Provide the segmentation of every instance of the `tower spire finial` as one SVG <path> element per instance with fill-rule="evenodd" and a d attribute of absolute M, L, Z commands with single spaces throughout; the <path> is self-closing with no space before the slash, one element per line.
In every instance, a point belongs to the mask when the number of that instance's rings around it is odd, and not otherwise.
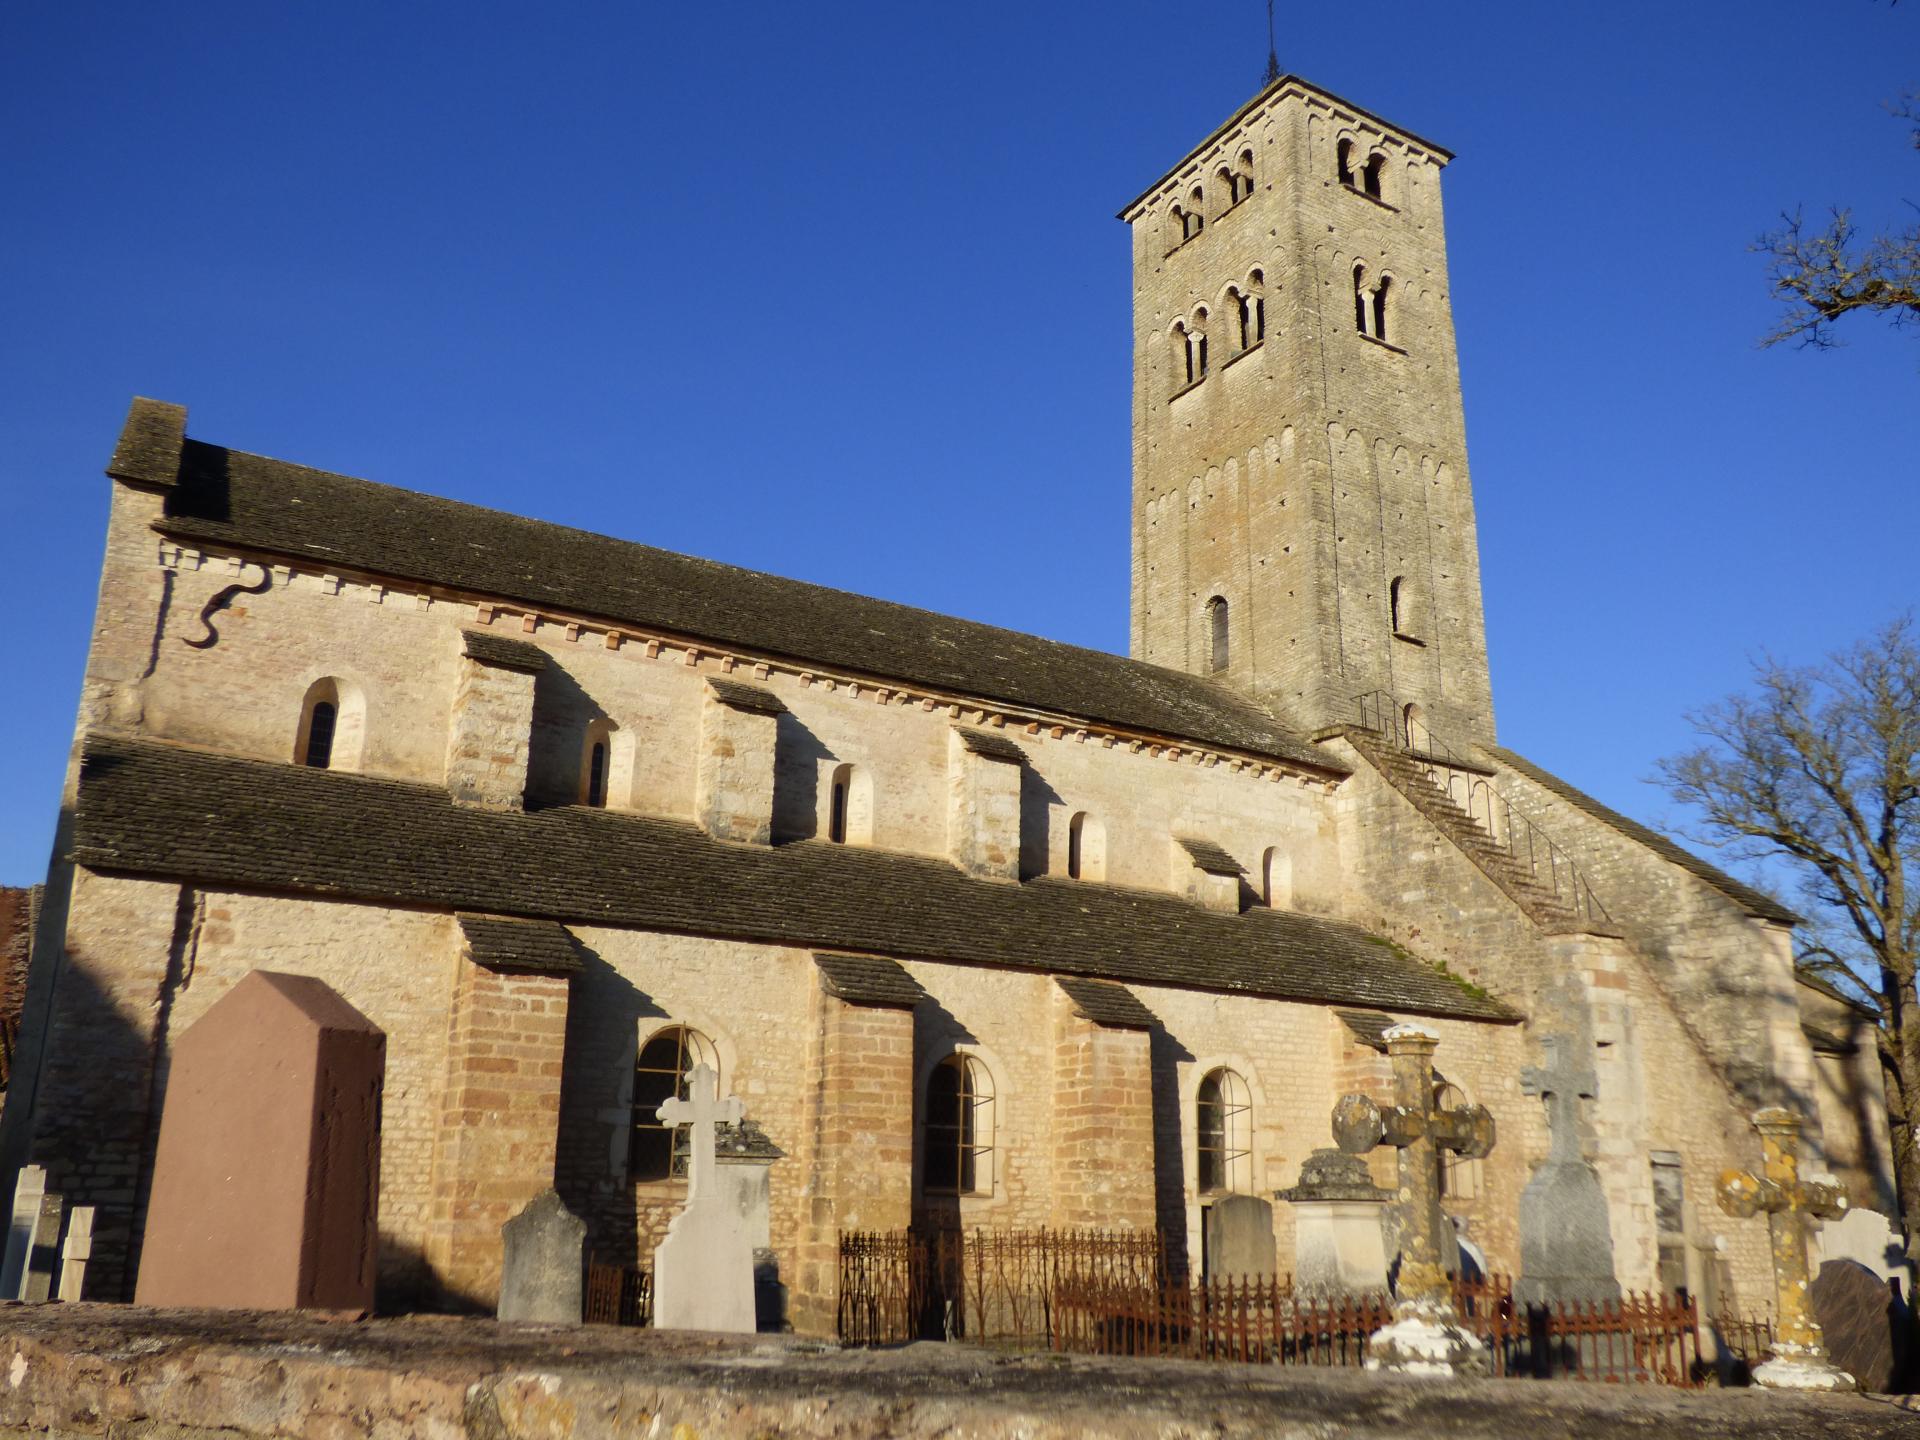
<path fill-rule="evenodd" d="M 1267 0 L 1267 14 L 1269 37 L 1269 52 L 1263 85 L 1270 85 L 1280 77 L 1280 71 L 1277 60 L 1277 50 L 1275 46 L 1274 17 L 1274 9 L 1273 0 Z"/>

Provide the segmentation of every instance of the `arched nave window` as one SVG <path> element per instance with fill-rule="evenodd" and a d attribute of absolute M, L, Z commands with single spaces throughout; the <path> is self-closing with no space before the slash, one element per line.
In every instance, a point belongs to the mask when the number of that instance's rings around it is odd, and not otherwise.
<path fill-rule="evenodd" d="M 1483 1192 L 1484 1177 L 1482 1160 L 1464 1158 L 1456 1152 L 1440 1147 L 1439 1152 L 1439 1193 L 1441 1197 L 1465 1201 L 1478 1199 Z M 1436 1075 L 1434 1098 L 1434 1109 L 1458 1110 L 1470 1102 L 1461 1088 Z"/>
<path fill-rule="evenodd" d="M 1201 1194 L 1251 1193 L 1251 1102 L 1245 1079 L 1232 1069 L 1221 1067 L 1209 1072 L 1200 1082 L 1196 1098 L 1197 1184 Z"/>
<path fill-rule="evenodd" d="M 923 1187 L 929 1193 L 990 1196 L 994 1190 L 995 1091 L 991 1075 L 977 1056 L 955 1053 L 935 1067 L 927 1079 L 924 1132 Z"/>
<path fill-rule="evenodd" d="M 719 1075 L 719 1061 L 711 1040 L 690 1027 L 675 1025 L 656 1031 L 638 1050 L 633 1078 L 628 1170 L 633 1181 L 659 1181 L 686 1176 L 688 1149 L 687 1126 L 670 1126 L 658 1119 L 658 1107 L 670 1098 L 689 1098 L 689 1073 L 697 1064 L 708 1064 Z M 719 1093 L 726 1093 L 721 1081 Z"/>

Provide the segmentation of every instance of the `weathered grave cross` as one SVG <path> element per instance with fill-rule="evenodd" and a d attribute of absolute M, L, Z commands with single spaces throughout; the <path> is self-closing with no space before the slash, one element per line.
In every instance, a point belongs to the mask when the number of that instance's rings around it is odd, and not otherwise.
<path fill-rule="evenodd" d="M 689 1071 L 689 1099 L 670 1098 L 659 1106 L 656 1113 L 662 1123 L 673 1126 L 688 1125 L 690 1129 L 688 1208 L 692 1208 L 714 1184 L 716 1159 L 715 1124 L 721 1122 L 738 1125 L 744 1116 L 743 1102 L 736 1097 L 718 1098 L 717 1075 L 713 1068 L 702 1062 Z"/>
<path fill-rule="evenodd" d="M 1756 1383 L 1786 1388 L 1854 1389 L 1852 1378 L 1829 1363 L 1822 1333 L 1809 1306 L 1808 1230 L 1814 1222 L 1842 1217 L 1848 1208 L 1847 1194 L 1837 1185 L 1800 1180 L 1798 1140 L 1802 1120 L 1791 1112 L 1777 1106 L 1756 1112 L 1751 1121 L 1763 1140 L 1763 1174 L 1728 1169 L 1721 1174 L 1718 1195 L 1722 1208 L 1739 1219 L 1764 1213 L 1768 1216 L 1778 1319 L 1773 1359 L 1753 1372 Z"/>
<path fill-rule="evenodd" d="M 1548 1163 L 1577 1163 L 1583 1160 L 1580 1131 L 1580 1101 L 1596 1098 L 1597 1079 L 1591 1065 L 1579 1065 L 1571 1053 L 1572 1045 L 1564 1036 L 1550 1035 L 1540 1041 L 1549 1063 L 1523 1070 L 1519 1079 L 1523 1093 L 1542 1097 L 1548 1111 L 1551 1147 Z"/>
<path fill-rule="evenodd" d="M 1489 1154 L 1494 1142 L 1494 1121 L 1486 1109 L 1471 1104 L 1449 1112 L 1435 1108 L 1432 1058 L 1438 1044 L 1437 1034 L 1403 1023 L 1383 1032 L 1393 1070 L 1396 1104 L 1383 1109 L 1365 1094 L 1349 1094 L 1339 1101 L 1332 1116 L 1335 1140 L 1347 1154 L 1364 1155 L 1383 1143 L 1399 1150 L 1397 1201 L 1401 1216 L 1401 1253 L 1392 1322 L 1370 1336 L 1367 1368 L 1440 1376 L 1488 1372 L 1492 1360 L 1485 1344 L 1460 1326 L 1452 1304 L 1451 1287 L 1440 1260 L 1438 1185 L 1438 1157 L 1443 1147 L 1475 1160 Z"/>

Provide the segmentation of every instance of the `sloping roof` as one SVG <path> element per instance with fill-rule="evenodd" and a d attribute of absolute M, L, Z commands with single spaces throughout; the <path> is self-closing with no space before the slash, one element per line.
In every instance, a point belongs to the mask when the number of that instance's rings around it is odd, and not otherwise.
<path fill-rule="evenodd" d="M 1699 878 L 1759 918 L 1786 924 L 1800 924 L 1801 917 L 1765 894 L 1737 880 L 1652 829 L 1617 812 L 1506 747 L 1488 745 L 1481 747 L 1522 775 L 1558 795 L 1564 801 Z"/>
<path fill-rule="evenodd" d="M 1350 924 L 1262 908 L 1229 916 L 1164 895 L 1055 878 L 1012 885 L 970 878 L 945 860 L 811 840 L 772 847 L 721 843 L 690 823 L 573 805 L 521 815 L 458 806 L 438 787 L 207 753 L 154 742 L 96 736 L 85 747 L 74 834 L 74 859 L 89 868 L 223 885 L 522 916 L 735 938 L 829 950 L 978 964 L 1503 1022 L 1519 1014 Z"/>
<path fill-rule="evenodd" d="M 582 969 L 582 962 L 573 940 L 565 927 L 552 921 L 520 919 L 463 912 L 456 917 L 467 943 L 469 957 L 478 965 L 491 970 L 568 973 Z"/>
<path fill-rule="evenodd" d="M 462 632 L 464 653 L 472 658 L 493 666 L 536 674 L 545 669 L 549 661 L 547 653 L 535 644 L 468 627 Z"/>
<path fill-rule="evenodd" d="M 786 705 L 770 689 L 721 677 L 709 676 L 706 681 L 707 686 L 716 699 L 731 708 L 769 715 L 785 713 Z"/>
<path fill-rule="evenodd" d="M 1151 1029 L 1157 1018 L 1125 985 L 1110 981 L 1079 977 L 1056 977 L 1056 982 L 1072 1003 L 1076 1012 L 1089 1021 L 1112 1028 Z"/>
<path fill-rule="evenodd" d="M 1387 1048 L 1384 1032 L 1396 1023 L 1393 1017 L 1378 1011 L 1368 1010 L 1337 1009 L 1335 1013 L 1354 1040 L 1366 1047 L 1385 1054 Z"/>
<path fill-rule="evenodd" d="M 1006 736 L 975 728 L 956 726 L 954 731 L 963 747 L 968 751 L 983 757 L 1018 764 L 1025 764 L 1027 754 L 1017 743 Z"/>
<path fill-rule="evenodd" d="M 158 528 L 176 538 L 291 557 L 644 627 L 799 662 L 916 684 L 985 700 L 1292 761 L 1339 775 L 1347 767 L 1295 735 L 1249 699 L 1208 678 L 909 607 L 188 440 Z"/>
<path fill-rule="evenodd" d="M 925 997 L 925 991 L 897 961 L 880 957 L 817 953 L 814 959 L 828 993 L 852 1004 L 910 1009 Z"/>
<path fill-rule="evenodd" d="M 1198 868 L 1210 874 L 1232 877 L 1237 877 L 1246 874 L 1244 868 L 1232 855 L 1216 842 L 1200 837 L 1177 835 L 1173 838 Z"/>

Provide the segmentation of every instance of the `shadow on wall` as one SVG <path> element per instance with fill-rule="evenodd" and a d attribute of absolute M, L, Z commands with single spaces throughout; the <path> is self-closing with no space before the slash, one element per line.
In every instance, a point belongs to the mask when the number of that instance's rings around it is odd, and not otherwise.
<path fill-rule="evenodd" d="M 557 1140 L 555 1186 L 570 1210 L 587 1222 L 589 1249 L 601 1263 L 632 1266 L 651 1261 L 640 1256 L 634 1190 L 627 1177 L 627 1139 L 631 1124 L 632 1086 L 641 1023 L 669 1019 L 668 1012 L 576 936 L 575 947 L 584 968 L 573 978 L 562 1061 L 562 1090 Z"/>
<path fill-rule="evenodd" d="M 1022 765 L 1020 774 L 1020 876 L 1023 881 L 1049 873 L 1051 850 L 1050 818 L 1053 807 L 1064 805 L 1062 798 L 1047 781 L 1029 765 Z"/>
<path fill-rule="evenodd" d="M 824 763 L 839 758 L 809 729 L 789 711 L 776 716 L 774 809 L 771 836 L 773 843 L 816 838 L 820 828 L 820 779 Z"/>
<path fill-rule="evenodd" d="M 1191 1261 L 1185 1250 L 1187 1223 L 1183 1159 L 1184 1152 L 1182 1107 L 1177 1066 L 1195 1061 L 1192 1053 L 1157 1024 L 1149 1033 L 1151 1090 L 1154 1138 L 1156 1224 L 1167 1238 L 1167 1262 L 1172 1279 L 1181 1279 L 1191 1273 Z"/>
<path fill-rule="evenodd" d="M 535 676 L 533 714 L 525 805 L 528 810 L 575 804 L 581 800 L 581 780 L 589 731 L 594 723 L 611 719 L 571 675 L 555 661 L 544 666 Z"/>

